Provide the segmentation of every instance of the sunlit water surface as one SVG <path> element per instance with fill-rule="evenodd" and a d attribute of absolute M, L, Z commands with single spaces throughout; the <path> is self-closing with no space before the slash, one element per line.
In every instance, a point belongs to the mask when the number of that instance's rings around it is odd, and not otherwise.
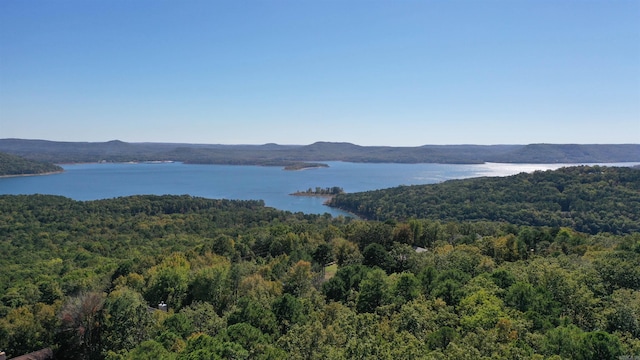
<path fill-rule="evenodd" d="M 65 172 L 53 175 L 4 178 L 0 178 L 0 194 L 49 194 L 60 195 L 79 200 L 92 200 L 140 194 L 186 194 L 209 198 L 242 199 L 262 199 L 269 206 L 294 212 L 317 213 L 321 214 L 327 212 L 335 216 L 347 214 L 323 205 L 325 199 L 316 197 L 302 197 L 288 195 L 296 191 L 319 187 L 341 187 L 347 192 L 357 192 L 398 186 L 436 183 L 447 180 L 486 176 L 506 176 L 523 172 L 532 172 L 536 170 L 548 170 L 571 165 L 563 164 L 505 164 L 491 163 L 471 165 L 445 164 L 372 164 L 337 162 L 328 162 L 329 168 L 320 168 L 297 171 L 285 171 L 279 167 L 216 165 L 193 165 L 178 163 L 147 163 L 85 164 L 63 165 Z M 639 163 L 601 164 L 615 166 L 631 166 Z"/>

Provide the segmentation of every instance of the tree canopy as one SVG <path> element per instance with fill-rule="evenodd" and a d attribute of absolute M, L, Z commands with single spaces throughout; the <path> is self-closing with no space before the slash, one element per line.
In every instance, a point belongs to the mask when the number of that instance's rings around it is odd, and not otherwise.
<path fill-rule="evenodd" d="M 31 175 L 58 172 L 64 171 L 61 167 L 50 163 L 29 160 L 19 156 L 0 152 L 0 176 Z"/>
<path fill-rule="evenodd" d="M 514 359 L 617 359 L 622 355 L 640 356 L 640 232 L 634 230 L 581 232 L 572 227 L 490 221 L 439 220 L 425 217 L 364 220 L 278 211 L 259 201 L 212 200 L 188 196 L 137 196 L 82 202 L 56 196 L 34 195 L 22 196 L 0 195 L 0 324 L 0 348 L 12 357 L 50 346 L 58 359 L 283 359 Z M 559 176 L 554 186 L 564 184 L 563 192 L 579 192 L 581 180 L 592 197 L 601 194 L 591 178 L 600 176 L 603 188 L 633 189 L 636 173 L 609 174 L 609 168 L 580 168 L 540 174 L 541 178 Z M 518 194 L 505 183 L 501 192 Z M 531 181 L 521 174 L 515 183 Z M 168 305 L 167 312 L 159 309 L 160 302 Z M 482 200 L 483 187 L 474 195 Z"/>
<path fill-rule="evenodd" d="M 500 221 L 518 225 L 568 227 L 586 233 L 595 234 L 600 232 L 629 233 L 640 231 L 640 173 L 638 169 L 622 167 L 579 166 L 531 173 L 523 173 L 506 177 L 495 177 L 452 180 L 437 184 L 426 185 L 404 186 L 381 190 L 336 195 L 327 204 L 369 219 L 384 220 L 390 219 L 403 220 L 413 218 L 425 218 L 446 221 Z"/>

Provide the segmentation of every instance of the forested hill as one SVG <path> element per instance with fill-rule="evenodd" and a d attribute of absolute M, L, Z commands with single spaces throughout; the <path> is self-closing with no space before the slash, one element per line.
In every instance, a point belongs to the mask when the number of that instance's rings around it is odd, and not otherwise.
<path fill-rule="evenodd" d="M 501 221 L 516 224 L 569 227 L 582 232 L 593 233 L 601 232 L 628 233 L 640 231 L 640 170 L 623 167 L 578 166 L 543 172 L 525 173 L 507 177 L 479 178 L 447 181 L 439 184 L 407 186 L 357 193 L 336 195 L 328 205 L 354 213 L 365 218 L 382 220 L 393 219 L 423 218 L 445 220 L 478 220 Z"/>
<path fill-rule="evenodd" d="M 44 348 L 52 349 L 57 360 L 210 359 L 374 359 L 387 360 L 480 359 L 619 359 L 640 354 L 640 235 L 585 234 L 562 228 L 521 226 L 492 222 L 445 222 L 422 219 L 383 222 L 278 211 L 258 201 L 213 200 L 186 196 L 136 196 L 85 202 L 49 195 L 0 195 L 0 318 L 0 348 L 10 358 Z M 157 308 L 161 301 L 169 305 L 167 313 Z"/>
<path fill-rule="evenodd" d="M 550 144 L 515 145 L 428 145 L 415 147 L 363 146 L 346 143 L 319 142 L 308 145 L 279 145 L 275 144 L 255 145 L 221 145 L 154 143 L 128 143 L 117 140 L 97 143 L 85 142 L 59 142 L 40 140 L 0 139 L 0 151 L 22 156 L 34 160 L 62 163 L 107 161 L 112 162 L 166 160 L 206 164 L 239 164 L 292 166 L 300 162 L 331 161 L 392 163 L 472 163 L 495 162 L 530 163 L 593 163 L 616 162 L 640 162 L 640 144 L 614 145 L 572 145 Z"/>
<path fill-rule="evenodd" d="M 50 163 L 45 163 L 26 159 L 19 156 L 9 154 L 0 152 L 0 176 L 32 175 L 64 171 L 61 167 Z"/>

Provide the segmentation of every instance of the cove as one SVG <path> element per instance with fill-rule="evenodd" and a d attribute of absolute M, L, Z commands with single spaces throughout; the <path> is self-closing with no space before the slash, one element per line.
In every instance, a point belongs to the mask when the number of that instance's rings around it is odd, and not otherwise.
<path fill-rule="evenodd" d="M 358 192 L 407 185 L 427 184 L 441 182 L 446 180 L 485 176 L 506 176 L 523 172 L 555 169 L 570 164 L 498 164 L 492 163 L 468 165 L 450 164 L 408 164 L 327 162 L 329 168 L 318 168 L 295 171 L 286 171 L 278 167 L 227 165 L 194 165 L 179 163 L 122 163 L 62 165 L 66 172 L 54 175 L 7 178 L 0 178 L 0 194 L 48 194 L 65 196 L 77 200 L 92 200 L 144 194 L 162 195 L 167 194 L 181 195 L 185 194 L 208 198 L 241 199 L 263 200 L 267 206 L 287 211 L 348 216 L 345 212 L 322 205 L 325 198 L 290 196 L 294 192 L 310 188 L 339 186 L 347 192 Z M 598 164 L 612 166 L 629 166 L 635 164 L 623 163 L 619 164 Z"/>

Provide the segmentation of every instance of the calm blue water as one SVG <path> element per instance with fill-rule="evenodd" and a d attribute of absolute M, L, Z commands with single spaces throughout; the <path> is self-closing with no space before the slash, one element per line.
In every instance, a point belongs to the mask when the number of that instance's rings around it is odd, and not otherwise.
<path fill-rule="evenodd" d="M 49 194 L 60 195 L 79 200 L 92 200 L 139 194 L 185 194 L 210 198 L 243 199 L 263 199 L 267 206 L 290 211 L 321 214 L 327 212 L 333 215 L 346 215 L 346 213 L 324 206 L 322 198 L 289 196 L 293 192 L 310 188 L 340 186 L 347 192 L 357 192 L 406 185 L 437 183 L 445 180 L 484 176 L 505 176 L 523 172 L 552 169 L 565 166 L 561 164 L 492 164 L 470 165 L 428 164 L 370 164 L 329 162 L 329 168 L 310 169 L 299 171 L 286 171 L 278 167 L 212 165 L 189 165 L 180 163 L 138 164 L 89 164 L 63 165 L 64 173 L 54 175 L 6 178 L 0 178 L 0 194 Z M 623 166 L 628 164 L 608 164 Z"/>

